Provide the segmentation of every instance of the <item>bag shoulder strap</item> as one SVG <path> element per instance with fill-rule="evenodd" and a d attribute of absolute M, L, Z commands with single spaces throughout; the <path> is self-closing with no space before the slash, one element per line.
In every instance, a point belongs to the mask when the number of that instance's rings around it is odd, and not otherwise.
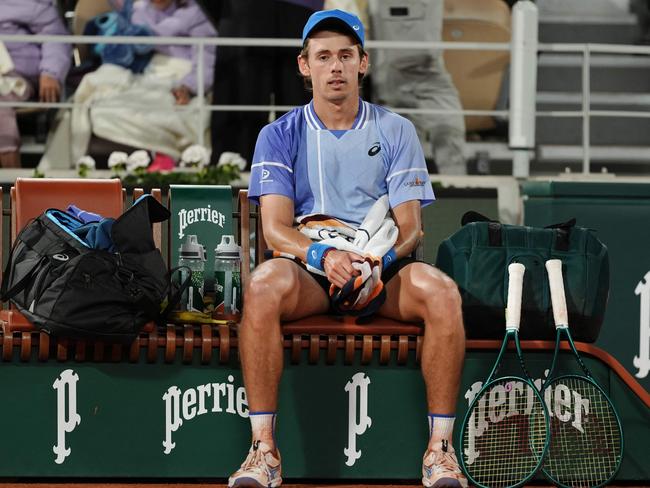
<path fill-rule="evenodd" d="M 464 226 L 467 224 L 477 222 L 487 222 L 488 236 L 489 247 L 498 247 L 502 246 L 502 224 L 495 220 L 491 219 L 484 215 L 471 209 L 470 211 L 465 212 L 461 218 L 461 225 Z"/>
<path fill-rule="evenodd" d="M 561 223 L 552 224 L 545 227 L 547 229 L 555 229 L 555 244 L 554 249 L 561 251 L 568 251 L 570 247 L 570 235 L 571 231 L 576 225 L 576 218 L 573 218 Z"/>
<path fill-rule="evenodd" d="M 8 291 L 7 289 L 9 278 L 11 260 L 9 261 L 3 275 L 2 283 L 0 287 L 0 301 L 5 302 L 9 300 L 24 289 L 28 283 L 32 280 L 40 264 L 40 261 L 13 286 Z"/>

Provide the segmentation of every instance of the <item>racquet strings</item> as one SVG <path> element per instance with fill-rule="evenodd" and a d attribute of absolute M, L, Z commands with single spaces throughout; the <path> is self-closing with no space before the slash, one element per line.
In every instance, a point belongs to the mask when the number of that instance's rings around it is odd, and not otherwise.
<path fill-rule="evenodd" d="M 484 391 L 473 406 L 468 422 L 463 434 L 464 458 L 466 470 L 473 480 L 480 485 L 492 487 L 506 487 L 516 485 L 534 473 L 540 464 L 547 438 L 547 428 L 543 402 L 530 384 L 515 378 L 504 378 L 494 381 L 488 389 Z"/>
<path fill-rule="evenodd" d="M 582 377 L 568 376 L 552 380 L 544 391 L 544 400 L 548 408 L 550 424 L 550 444 L 543 467 L 545 472 L 559 484 L 572 487 L 593 487 L 607 482 L 616 471 L 621 460 L 622 452 L 622 436 L 617 416 L 611 404 L 601 390 L 590 381 Z"/>

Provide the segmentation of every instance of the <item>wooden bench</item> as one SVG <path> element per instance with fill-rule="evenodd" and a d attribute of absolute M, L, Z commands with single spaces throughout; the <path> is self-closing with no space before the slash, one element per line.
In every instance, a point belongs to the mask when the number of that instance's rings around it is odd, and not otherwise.
<path fill-rule="evenodd" d="M 62 361 L 158 362 L 173 363 L 180 357 L 183 363 L 209 364 L 216 360 L 221 365 L 237 360 L 237 323 L 215 324 L 168 324 L 163 327 L 146 326 L 136 340 L 129 346 L 79 340 L 53 338 L 35 329 L 12 305 L 0 312 L 0 337 L 1 357 L 3 361 L 47 361 L 51 359 Z M 329 315 L 317 315 L 282 324 L 285 348 L 292 364 L 299 364 L 305 357 L 309 364 L 335 364 L 341 350 L 344 364 L 370 364 L 376 356 L 380 365 L 394 364 L 405 365 L 412 357 L 419 364 L 424 330 L 420 325 L 376 317 L 368 324 L 357 324 L 354 318 Z M 116 216 L 122 213 L 124 206 L 143 195 L 143 189 L 136 189 L 128 200 L 119 180 L 89 180 L 19 179 L 10 190 L 10 209 L 0 207 L 3 217 L 9 218 L 10 242 L 28 221 L 50 207 L 65 207 L 74 200 L 76 206 L 108 216 Z M 238 204 L 234 216 L 238 221 L 238 237 L 243 250 L 242 283 L 247 283 L 250 273 L 250 246 L 248 236 L 255 230 L 255 263 L 263 262 L 265 245 L 258 208 L 249 204 L 246 190 L 241 190 L 238 196 Z M 576 343 L 577 350 L 598 358 L 614 370 L 650 409 L 650 396 L 616 359 L 592 344 Z M 467 340 L 466 350 L 497 350 L 501 340 Z M 553 351 L 554 341 L 530 341 L 521 342 L 523 350 Z M 160 248 L 165 233 L 160 224 L 154 224 L 154 237 Z M 151 194 L 161 202 L 161 190 L 153 189 Z M 0 247 L 5 239 L 0 226 Z"/>
<path fill-rule="evenodd" d="M 139 361 L 144 353 L 147 362 L 156 362 L 161 358 L 166 362 L 174 362 L 180 348 L 182 361 L 191 363 L 198 351 L 201 363 L 209 364 L 216 353 L 219 363 L 228 363 L 237 349 L 237 323 L 221 324 L 169 324 L 162 329 L 148 325 L 129 348 L 119 344 L 106 344 L 81 340 L 57 339 L 36 330 L 11 304 L 7 309 L 0 311 L 2 357 L 3 361 L 11 361 L 17 347 L 21 361 L 30 361 L 35 348 L 39 362 L 54 358 L 61 362 L 71 359 L 77 361 Z M 377 317 L 369 324 L 359 326 L 352 317 L 320 315 L 284 324 L 285 348 L 289 349 L 291 363 L 299 363 L 306 349 L 309 364 L 319 363 L 323 350 L 326 364 L 336 363 L 337 351 L 344 350 L 344 364 L 352 364 L 359 352 L 361 364 L 369 364 L 375 351 L 379 351 L 380 364 L 388 364 L 394 355 L 398 364 L 406 364 L 410 350 L 415 350 L 419 362 L 422 328 L 416 324 L 408 324 Z M 79 207 L 107 216 L 117 216 L 122 213 L 126 199 L 126 193 L 119 180 L 65 179 L 18 179 L 10 191 L 10 209 L 3 209 L 3 215 L 10 218 L 11 243 L 25 224 L 48 208 L 66 208 L 72 201 Z M 256 207 L 252 208 L 243 189 L 239 194 L 237 210 L 234 215 L 238 220 L 238 237 L 243 250 L 242 283 L 249 280 L 250 260 L 249 239 L 241 236 L 249 236 L 252 228 L 256 230 L 256 263 L 262 262 L 265 246 L 260 219 Z M 163 233 L 159 223 L 154 228 L 154 236 L 160 248 Z M 144 194 L 141 188 L 133 191 L 133 200 Z M 154 197 L 161 200 L 161 191 L 152 190 Z"/>

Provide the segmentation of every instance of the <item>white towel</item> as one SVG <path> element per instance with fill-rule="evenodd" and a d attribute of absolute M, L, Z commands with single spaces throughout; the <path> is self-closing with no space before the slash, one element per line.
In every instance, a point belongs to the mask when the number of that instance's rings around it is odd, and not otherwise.
<path fill-rule="evenodd" d="M 14 69 L 14 64 L 12 59 L 10 55 L 3 42 L 0 40 L 0 75 L 6 74 L 10 72 Z"/>
<path fill-rule="evenodd" d="M 313 220 L 309 222 L 309 229 L 305 224 L 300 227 L 300 231 L 314 240 L 337 249 L 355 253 L 365 258 L 363 262 L 356 262 L 351 265 L 360 272 L 360 277 L 351 278 L 355 284 L 355 289 L 359 291 L 353 303 L 346 306 L 350 311 L 362 309 L 370 298 L 374 298 L 383 287 L 381 280 L 380 265 L 383 257 L 394 245 L 397 240 L 399 231 L 390 215 L 390 210 L 388 196 L 384 195 L 375 202 L 361 224 L 354 233 L 354 240 L 350 242 L 350 236 L 340 232 L 340 227 L 331 225 L 333 220 L 325 216 L 320 220 L 329 224 L 319 226 L 319 222 Z M 307 265 L 308 270 L 325 276 L 323 271 Z M 358 283 L 362 283 L 359 288 Z"/>

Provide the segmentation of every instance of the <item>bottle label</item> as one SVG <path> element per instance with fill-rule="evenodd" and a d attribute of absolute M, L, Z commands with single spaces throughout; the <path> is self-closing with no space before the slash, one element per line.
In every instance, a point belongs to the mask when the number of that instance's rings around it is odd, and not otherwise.
<path fill-rule="evenodd" d="M 241 296 L 241 277 L 239 271 L 215 271 L 215 311 L 218 315 L 231 316 L 239 316 L 241 312 L 242 301 Z"/>

